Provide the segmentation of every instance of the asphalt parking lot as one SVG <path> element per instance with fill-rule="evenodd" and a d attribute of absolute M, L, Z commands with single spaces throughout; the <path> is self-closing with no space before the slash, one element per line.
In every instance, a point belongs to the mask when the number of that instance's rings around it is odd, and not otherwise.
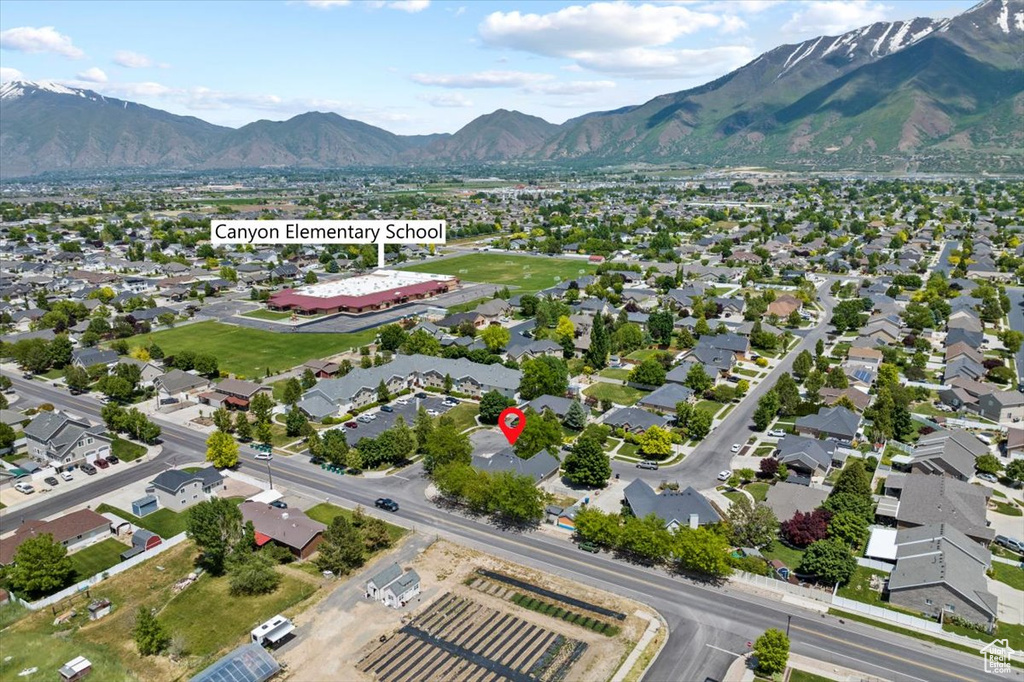
<path fill-rule="evenodd" d="M 424 399 L 417 399 L 411 396 L 406 396 L 409 400 L 408 404 L 403 405 L 394 400 L 389 404 L 394 408 L 394 412 L 387 412 L 376 409 L 362 414 L 375 415 L 375 419 L 369 423 L 357 422 L 357 428 L 353 429 L 343 426 L 337 428 L 344 428 L 349 446 L 354 446 L 364 438 L 375 438 L 394 425 L 398 417 L 402 416 L 409 427 L 413 425 L 419 405 L 442 414 L 450 410 L 453 406 L 445 405 L 442 397 L 430 396 Z"/>

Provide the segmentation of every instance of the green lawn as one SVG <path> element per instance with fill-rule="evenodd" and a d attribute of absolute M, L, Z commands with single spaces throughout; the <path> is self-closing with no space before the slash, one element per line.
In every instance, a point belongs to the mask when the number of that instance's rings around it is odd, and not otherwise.
<path fill-rule="evenodd" d="M 132 442 L 119 437 L 115 436 L 112 443 L 111 449 L 112 453 L 124 462 L 133 461 L 146 454 L 147 450 L 144 446 Z"/>
<path fill-rule="evenodd" d="M 120 562 L 120 554 L 128 549 L 128 546 L 112 538 L 107 538 L 98 543 L 71 554 L 70 558 L 75 567 L 75 580 L 80 581 L 102 572 Z"/>
<path fill-rule="evenodd" d="M 635 458 L 641 458 L 642 456 L 638 451 L 638 446 L 634 443 L 624 442 L 617 452 L 616 456 L 630 457 Z"/>
<path fill-rule="evenodd" d="M 744 489 L 754 498 L 757 503 L 765 500 L 768 491 L 770 487 L 770 484 L 762 482 L 755 482 L 747 485 Z"/>
<path fill-rule="evenodd" d="M 489 297 L 482 297 L 464 303 L 446 307 L 446 309 L 449 314 L 453 314 L 463 312 L 469 312 L 474 310 L 481 304 L 491 300 Z"/>
<path fill-rule="evenodd" d="M 245 313 L 241 316 L 264 320 L 275 321 L 291 319 L 292 312 L 276 311 L 265 309 L 259 309 Z"/>
<path fill-rule="evenodd" d="M 185 530 L 185 515 L 177 513 L 167 509 L 160 509 L 142 518 L 133 515 L 125 511 L 104 503 L 95 508 L 98 513 L 111 512 L 140 527 L 147 529 L 165 539 L 169 539 Z"/>
<path fill-rule="evenodd" d="M 785 565 L 791 569 L 795 569 L 800 565 L 803 555 L 803 550 L 792 548 L 785 545 L 778 541 L 774 541 L 768 548 L 762 550 L 762 553 L 765 558 L 770 560 L 775 559 L 781 560 Z"/>
<path fill-rule="evenodd" d="M 870 584 L 871 577 L 875 576 L 884 580 L 885 576 L 882 572 L 861 566 L 858 566 L 848 584 L 839 587 L 838 596 L 885 608 L 889 608 L 888 602 L 884 602 L 879 591 L 871 589 Z"/>
<path fill-rule="evenodd" d="M 284 334 L 236 326 L 210 321 L 133 337 L 128 340 L 131 347 L 147 346 L 155 341 L 168 356 L 187 349 L 210 353 L 217 356 L 220 370 L 249 378 L 263 377 L 268 367 L 271 373 L 276 373 L 301 364 L 310 359 L 329 356 L 351 348 L 372 343 L 377 333 L 372 329 L 352 334 L 313 333 L 309 334 Z"/>
<path fill-rule="evenodd" d="M 823 677 L 803 670 L 790 669 L 789 682 L 830 682 L 830 678 Z"/>
<path fill-rule="evenodd" d="M 639 363 L 645 360 L 656 356 L 663 351 L 656 349 L 642 349 L 633 352 L 626 356 L 628 359 L 633 360 Z"/>
<path fill-rule="evenodd" d="M 643 397 L 647 392 L 623 385 L 598 382 L 583 390 L 584 395 L 600 400 L 609 400 L 614 403 L 621 405 L 633 405 Z"/>
<path fill-rule="evenodd" d="M 942 624 L 944 630 L 982 641 L 989 642 L 998 639 L 1006 638 L 1010 647 L 1016 650 L 1024 650 L 1024 625 L 1016 625 L 1004 622 L 998 620 L 996 632 L 992 635 L 949 623 Z M 1017 667 L 1023 667 L 1016 663 Z"/>
<path fill-rule="evenodd" d="M 445 416 L 452 418 L 455 422 L 456 428 L 460 431 L 477 426 L 475 419 L 479 412 L 479 404 L 468 402 L 464 402 L 447 412 Z"/>
<path fill-rule="evenodd" d="M 595 272 L 596 266 L 585 261 L 551 258 L 539 258 L 490 253 L 481 253 L 422 263 L 402 268 L 407 270 L 455 276 L 464 281 L 483 282 L 519 288 L 518 292 L 533 292 L 550 287 L 563 280 L 574 279 L 581 275 Z"/>
<path fill-rule="evenodd" d="M 993 503 L 996 512 L 1009 516 L 1018 517 L 1024 515 L 1021 509 L 1014 504 L 1002 502 L 998 500 L 994 500 Z"/>
<path fill-rule="evenodd" d="M 776 447 L 772 445 L 758 446 L 754 452 L 754 456 L 761 457 L 765 457 L 771 455 L 775 451 Z"/>
<path fill-rule="evenodd" d="M 695 404 L 696 409 L 700 409 L 705 411 L 714 416 L 724 407 L 724 403 L 711 400 L 701 400 Z"/>
<path fill-rule="evenodd" d="M 630 370 L 622 368 L 607 368 L 600 371 L 598 375 L 608 378 L 624 381 L 628 380 Z"/>
<path fill-rule="evenodd" d="M 741 375 L 746 376 L 751 378 L 755 378 L 761 373 L 754 370 L 743 368 L 737 368 L 732 371 L 732 373 Z"/>
<path fill-rule="evenodd" d="M 721 493 L 733 503 L 739 502 L 738 501 L 746 496 L 742 493 L 734 490 Z"/>
<path fill-rule="evenodd" d="M 994 579 L 1004 583 L 1018 590 L 1024 591 L 1024 570 L 1018 565 L 1010 565 L 999 562 L 992 562 L 992 568 L 994 575 Z"/>
<path fill-rule="evenodd" d="M 329 525 L 334 518 L 338 516 L 344 516 L 350 520 L 353 518 L 353 511 L 328 503 L 320 503 L 311 508 L 306 511 L 306 515 L 310 518 L 325 524 Z M 389 534 L 393 542 L 396 542 L 409 531 L 399 526 L 388 523 L 387 526 Z"/>

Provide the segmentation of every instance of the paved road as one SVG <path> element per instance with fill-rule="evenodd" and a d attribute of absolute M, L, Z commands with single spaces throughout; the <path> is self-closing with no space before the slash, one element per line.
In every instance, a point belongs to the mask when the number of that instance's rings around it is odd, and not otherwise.
<path fill-rule="evenodd" d="M 1016 287 L 1007 287 L 1006 291 L 1011 303 L 1010 310 L 1008 314 L 1010 327 L 1014 330 L 1024 332 L 1024 289 Z M 1017 376 L 1024 378 L 1024 343 L 1018 352 L 1015 357 Z"/>
<path fill-rule="evenodd" d="M 958 241 L 946 241 L 943 248 L 936 265 L 931 269 L 936 272 L 941 272 L 948 276 L 953 271 L 953 266 L 948 262 L 948 258 L 951 253 L 959 248 L 960 244 Z"/>
<path fill-rule="evenodd" d="M 747 643 L 768 627 L 785 627 L 787 616 L 792 616 L 791 633 L 795 652 L 840 664 L 887 679 L 911 682 L 926 680 L 973 680 L 983 678 L 980 659 L 855 624 L 842 625 L 835 618 L 824 618 L 774 600 L 757 598 L 728 588 L 703 586 L 654 570 L 618 561 L 607 555 L 585 555 L 567 542 L 538 533 L 501 530 L 490 524 L 437 508 L 424 499 L 425 482 L 416 466 L 398 476 L 374 480 L 326 474 L 300 457 L 278 457 L 272 464 L 274 480 L 347 505 L 359 504 L 372 509 L 373 500 L 384 494 L 398 501 L 402 508 L 394 520 L 424 533 L 447 537 L 522 563 L 558 573 L 651 604 L 663 614 L 670 625 L 670 642 L 646 679 L 662 682 L 721 678 L 733 655 L 745 650 Z M 25 513 L 44 518 L 133 482 L 151 476 L 176 457 L 201 458 L 206 434 L 163 422 L 165 450 L 156 460 L 138 465 L 128 464 L 118 473 L 30 506 Z M 87 397 L 74 397 L 54 387 L 13 377 L 19 391 L 29 398 L 44 399 L 67 411 L 98 418 L 99 405 Z M 239 467 L 254 476 L 265 476 L 265 464 L 246 458 Z M 8 525 L 13 525 L 23 512 L 3 516 L 14 517 Z"/>

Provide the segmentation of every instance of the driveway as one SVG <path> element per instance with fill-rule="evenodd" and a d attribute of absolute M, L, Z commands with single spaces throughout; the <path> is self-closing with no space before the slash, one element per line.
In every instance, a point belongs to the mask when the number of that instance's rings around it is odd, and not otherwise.
<path fill-rule="evenodd" d="M 508 441 L 502 433 L 497 430 L 486 429 L 476 431 L 470 434 L 470 441 L 473 447 L 473 454 L 480 456 L 488 456 L 508 447 L 509 445 Z"/>
<path fill-rule="evenodd" d="M 1020 625 L 1024 624 L 1024 601 L 1021 597 L 1021 592 L 1002 582 L 990 578 L 986 578 L 988 590 L 997 597 L 998 602 L 997 607 L 998 621 Z"/>

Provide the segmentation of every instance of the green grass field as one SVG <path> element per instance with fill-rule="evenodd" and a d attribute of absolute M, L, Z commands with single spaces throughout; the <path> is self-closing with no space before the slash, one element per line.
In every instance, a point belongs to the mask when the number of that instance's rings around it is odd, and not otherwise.
<path fill-rule="evenodd" d="M 999 562 L 992 562 L 992 569 L 994 573 L 994 579 L 1009 585 L 1015 589 L 1024 591 L 1024 569 L 1014 565 L 1010 565 Z"/>
<path fill-rule="evenodd" d="M 480 253 L 461 256 L 448 259 L 417 264 L 402 269 L 414 271 L 455 276 L 464 281 L 489 283 L 518 288 L 519 293 L 536 291 L 550 287 L 563 280 L 574 279 L 582 274 L 592 274 L 597 267 L 585 261 L 562 259 L 529 257 L 490 253 Z"/>
<path fill-rule="evenodd" d="M 802 670 L 790 669 L 789 682 L 829 682 L 829 678 L 824 677 Z"/>
<path fill-rule="evenodd" d="M 592 385 L 583 391 L 584 395 L 600 400 L 609 400 L 615 404 L 624 405 L 633 405 L 644 396 L 647 392 L 630 387 L 618 384 L 613 384 L 600 382 Z"/>
<path fill-rule="evenodd" d="M 353 515 L 353 511 L 328 503 L 320 503 L 311 508 L 306 511 L 306 515 L 310 518 L 325 524 L 329 525 L 334 518 L 338 516 L 344 516 L 351 521 Z M 406 529 L 389 523 L 387 525 L 389 535 L 394 543 L 407 533 Z"/>
<path fill-rule="evenodd" d="M 257 319 L 273 321 L 287 320 L 291 318 L 292 313 L 262 309 L 258 309 L 253 311 L 242 313 L 242 316 Z"/>
<path fill-rule="evenodd" d="M 765 500 L 767 493 L 770 488 L 769 483 L 759 482 L 747 484 L 744 489 L 753 497 L 756 502 L 761 502 Z"/>
<path fill-rule="evenodd" d="M 120 554 L 130 548 L 126 545 L 112 538 L 107 538 L 100 542 L 69 555 L 75 567 L 75 580 L 80 581 L 102 572 L 120 562 Z"/>
<path fill-rule="evenodd" d="M 477 426 L 476 418 L 479 413 L 479 404 L 468 402 L 463 402 L 445 414 L 455 421 L 456 427 L 459 431 L 463 431 L 469 428 Z"/>
<path fill-rule="evenodd" d="M 778 541 L 774 541 L 768 548 L 762 550 L 763 556 L 767 559 L 779 559 L 791 569 L 795 569 L 800 565 L 803 555 L 803 550 L 792 548 L 785 545 Z"/>
<path fill-rule="evenodd" d="M 600 371 L 598 375 L 622 381 L 627 381 L 631 370 L 620 368 L 607 368 Z"/>
<path fill-rule="evenodd" d="M 112 454 L 116 456 L 124 462 L 133 461 L 146 454 L 147 450 L 144 446 L 137 444 L 119 437 L 114 437 L 111 448 Z"/>
<path fill-rule="evenodd" d="M 187 349 L 210 353 L 217 357 L 220 369 L 250 379 L 264 376 L 267 369 L 274 373 L 299 365 L 310 359 L 326 357 L 348 349 L 372 343 L 377 333 L 373 329 L 351 334 L 308 333 L 284 334 L 236 326 L 210 321 L 133 337 L 128 340 L 131 347 L 147 346 L 155 341 L 168 356 Z"/>
<path fill-rule="evenodd" d="M 144 517 L 137 517 L 125 511 L 107 504 L 100 504 L 96 509 L 97 513 L 111 512 L 140 527 L 147 529 L 165 539 L 169 539 L 185 530 L 185 515 L 173 512 L 167 509 L 160 509 Z"/>

